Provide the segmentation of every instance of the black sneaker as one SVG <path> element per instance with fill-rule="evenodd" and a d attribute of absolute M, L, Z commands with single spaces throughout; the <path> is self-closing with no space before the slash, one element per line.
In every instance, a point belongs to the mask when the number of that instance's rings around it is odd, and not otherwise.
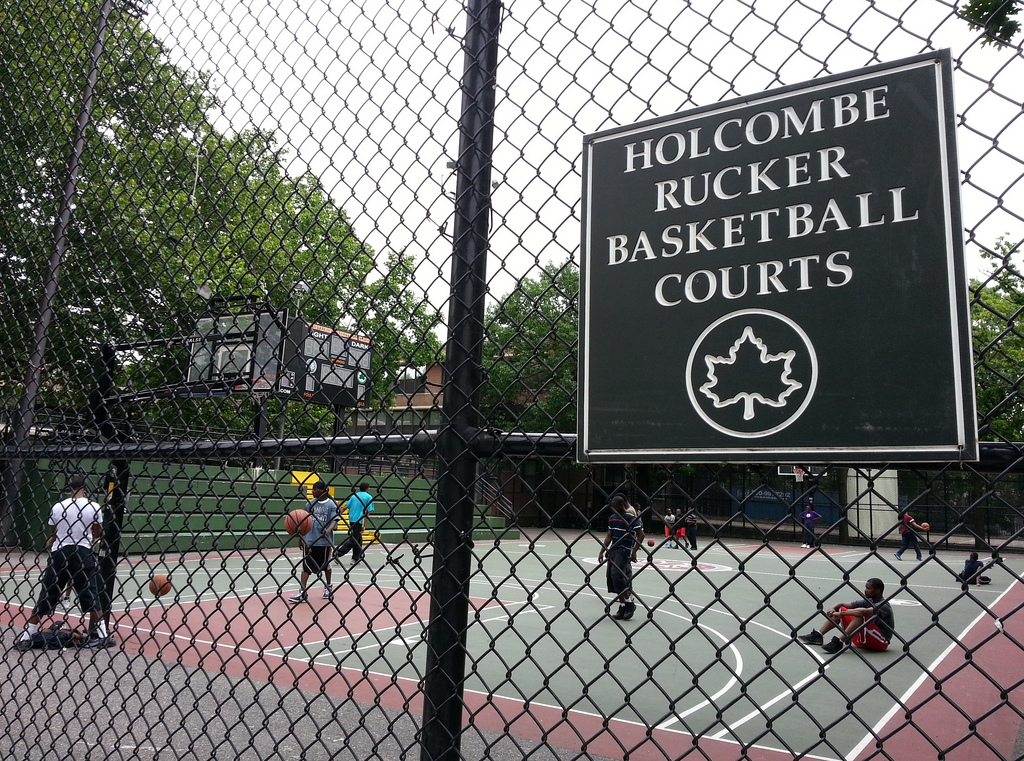
<path fill-rule="evenodd" d="M 93 636 L 81 647 L 92 649 L 112 648 L 115 644 L 115 640 L 113 636 L 101 637 L 97 636 Z"/>
<path fill-rule="evenodd" d="M 624 603 L 622 610 L 620 618 L 623 620 L 628 620 L 632 618 L 635 612 L 637 607 L 635 603 L 631 601 Z"/>
<path fill-rule="evenodd" d="M 619 608 L 611 617 L 617 620 L 622 620 L 626 618 L 626 611 L 627 609 L 625 603 L 619 607 Z"/>
<path fill-rule="evenodd" d="M 307 601 L 307 595 L 305 591 L 303 591 L 288 599 L 290 603 L 301 603 Z"/>
<path fill-rule="evenodd" d="M 838 637 L 833 637 L 828 643 L 823 646 L 823 651 L 829 654 L 835 654 L 844 649 L 846 643 Z"/>
<path fill-rule="evenodd" d="M 31 636 L 26 633 L 28 632 L 23 632 L 15 642 L 12 647 L 15 651 L 24 652 L 32 649 L 32 643 Z"/>
<path fill-rule="evenodd" d="M 810 645 L 823 645 L 823 634 L 819 631 L 815 630 L 806 634 L 798 636 L 798 640 L 803 643 Z"/>

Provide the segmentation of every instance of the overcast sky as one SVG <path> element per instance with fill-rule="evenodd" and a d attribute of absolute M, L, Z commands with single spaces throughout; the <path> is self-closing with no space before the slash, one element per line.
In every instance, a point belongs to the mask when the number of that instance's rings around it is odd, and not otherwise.
<path fill-rule="evenodd" d="M 653 0 L 631 3 L 614 0 L 506 0 L 502 27 L 494 171 L 494 229 L 489 270 L 492 296 L 507 293 L 517 279 L 541 265 L 579 255 L 582 136 L 604 129 L 944 47 L 951 48 L 954 59 L 960 166 L 969 178 L 962 190 L 971 272 L 982 269 L 970 237 L 990 246 L 1004 233 L 1023 238 L 1021 91 L 1024 68 L 1019 50 L 981 47 L 977 33 L 953 15 L 953 3 L 939 0 L 804 0 L 798 4 L 773 0 Z M 237 130 L 255 126 L 275 130 L 290 153 L 290 173 L 313 172 L 351 216 L 356 232 L 379 252 L 406 249 L 420 261 L 418 279 L 440 309 L 446 297 L 451 243 L 438 229 L 451 230 L 453 178 L 446 164 L 457 151 L 458 82 L 464 65 L 459 39 L 466 28 L 462 3 L 448 0 L 154 0 L 145 23 L 172 51 L 178 66 L 212 73 L 223 108 L 218 127 Z"/>

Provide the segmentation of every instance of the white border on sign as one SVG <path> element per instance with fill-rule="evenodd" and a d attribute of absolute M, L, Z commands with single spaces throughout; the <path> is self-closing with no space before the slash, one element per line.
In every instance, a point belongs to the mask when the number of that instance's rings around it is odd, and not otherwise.
<path fill-rule="evenodd" d="M 955 250 L 952 227 L 951 193 L 960 191 L 949 186 L 949 148 L 946 132 L 946 99 L 943 92 L 942 59 L 930 55 L 923 59 L 891 67 L 881 66 L 867 73 L 832 77 L 828 81 L 803 87 L 788 87 L 779 92 L 741 100 L 719 108 L 712 108 L 661 120 L 652 120 L 627 130 L 612 130 L 592 136 L 585 145 L 586 181 L 583 214 L 586 221 L 581 254 L 586 274 L 581 283 L 586 307 L 581 315 L 584 338 L 581 343 L 580 372 L 583 381 L 578 390 L 580 398 L 579 449 L 587 461 L 628 462 L 639 456 L 686 462 L 686 454 L 700 461 L 727 461 L 730 455 L 763 453 L 772 455 L 773 459 L 793 459 L 838 461 L 853 453 L 860 455 L 860 460 L 877 456 L 898 459 L 897 453 L 906 455 L 905 461 L 926 461 L 932 459 L 946 459 L 970 445 L 964 425 L 966 411 L 964 394 L 956 283 Z M 594 249 L 591 234 L 593 187 L 593 148 L 601 142 L 643 134 L 654 128 L 661 129 L 785 99 L 797 94 L 808 94 L 833 88 L 839 83 L 854 84 L 921 68 L 932 68 L 937 95 L 936 113 L 940 147 L 939 153 L 946 235 L 946 261 L 950 322 L 953 381 L 955 390 L 957 444 L 905 446 L 836 447 L 752 447 L 595 449 L 590 442 L 590 383 L 593 375 L 590 368 L 591 320 L 591 260 Z"/>

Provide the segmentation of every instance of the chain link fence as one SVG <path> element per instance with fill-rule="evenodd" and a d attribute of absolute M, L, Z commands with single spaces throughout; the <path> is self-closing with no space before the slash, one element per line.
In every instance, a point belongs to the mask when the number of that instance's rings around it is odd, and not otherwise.
<path fill-rule="evenodd" d="M 1024 307 L 1021 82 L 1024 72 L 1014 2 L 902 0 L 623 2 L 515 0 L 82 1 L 55 4 L 29 0 L 0 7 L 0 263 L 0 411 L 3 435 L 3 638 L 0 758 L 261 758 L 1007 759 L 1024 757 L 1022 528 Z M 575 458 L 582 135 L 944 47 L 952 52 L 982 460 L 949 466 L 579 465 Z M 797 637 L 826 626 L 831 605 L 872 597 L 878 579 L 896 620 L 887 651 L 827 651 Z M 646 534 L 633 567 L 633 598 L 608 591 L 601 551 L 616 495 L 627 498 Z M 988 584 L 965 584 L 958 575 L 975 552 Z M 916 519 L 918 545 L 899 533 L 904 514 Z"/>

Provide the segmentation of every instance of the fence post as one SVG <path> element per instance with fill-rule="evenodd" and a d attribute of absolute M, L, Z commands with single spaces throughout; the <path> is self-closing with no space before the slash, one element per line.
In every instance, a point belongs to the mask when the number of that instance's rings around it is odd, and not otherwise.
<path fill-rule="evenodd" d="M 130 473 L 130 462 L 125 460 L 115 460 L 112 464 L 107 481 L 107 508 L 104 512 L 103 524 L 104 552 L 99 562 L 99 567 L 101 584 L 100 593 L 101 610 L 105 621 L 109 622 L 112 605 L 116 592 L 116 573 L 121 551 L 121 540 L 126 510 Z"/>
<path fill-rule="evenodd" d="M 35 407 L 40 387 L 49 330 L 53 317 L 59 274 L 68 245 L 67 237 L 85 142 L 86 131 L 91 119 L 94 92 L 99 73 L 100 61 L 104 51 L 104 40 L 114 0 L 104 0 L 101 6 L 80 109 L 76 122 L 71 153 L 68 160 L 67 172 L 53 234 L 53 243 L 43 283 L 43 291 L 39 301 L 39 316 L 33 332 L 33 340 L 24 378 L 23 389 L 14 426 L 13 446 L 17 451 L 8 462 L 3 482 L 3 500 L 0 504 L 0 543 L 11 547 L 18 542 L 15 524 L 20 507 L 18 500 L 24 473 L 24 462 L 21 451 L 28 447 L 30 437 L 35 421 Z"/>
<path fill-rule="evenodd" d="M 421 761 L 455 761 L 460 758 L 466 654 L 466 628 L 468 619 L 476 460 L 471 445 L 480 420 L 475 401 L 480 387 L 487 252 L 489 244 L 491 171 L 496 72 L 501 5 L 499 0 L 469 0 L 467 7 L 462 109 L 459 125 L 459 142 L 449 333 L 445 362 L 444 409 L 445 424 L 439 433 L 438 450 L 443 469 L 439 481 L 433 545 L 434 558 L 429 587 L 431 602 L 427 634 L 427 663 L 423 682 L 424 708 L 421 747 Z"/>

